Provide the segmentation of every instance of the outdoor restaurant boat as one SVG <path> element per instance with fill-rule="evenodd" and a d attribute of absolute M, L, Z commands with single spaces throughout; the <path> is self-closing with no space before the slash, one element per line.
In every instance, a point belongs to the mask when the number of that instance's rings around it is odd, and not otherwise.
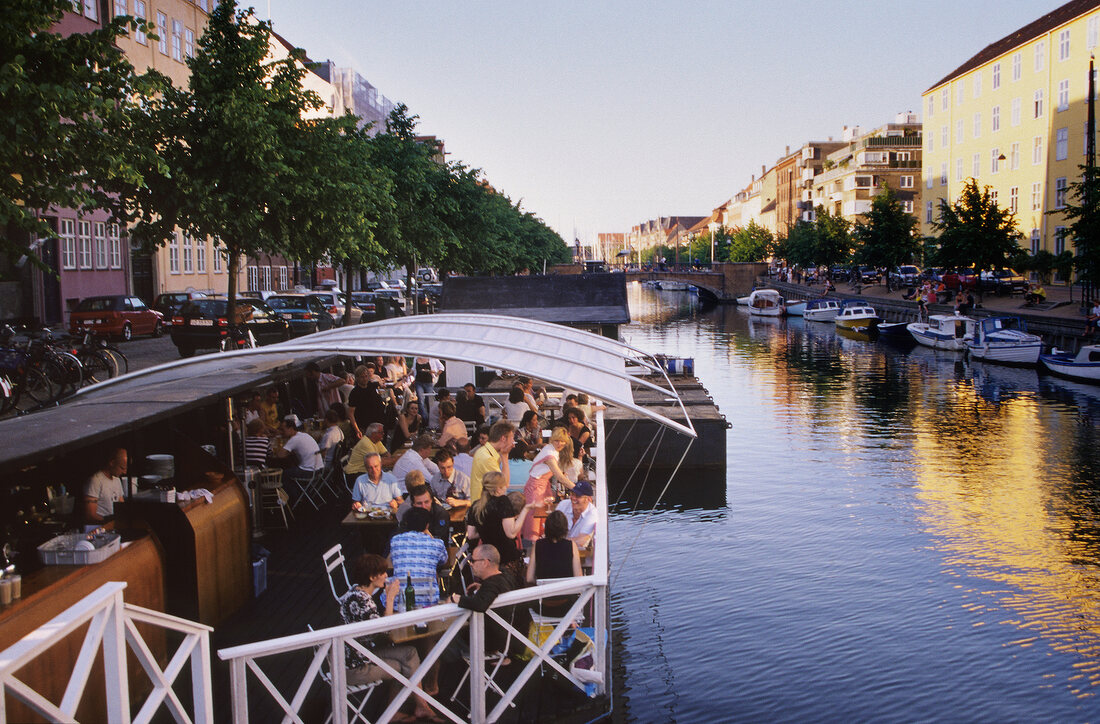
<path fill-rule="evenodd" d="M 907 327 L 909 332 L 918 343 L 933 348 L 945 350 L 961 350 L 966 348 L 967 341 L 973 338 L 976 322 L 971 318 L 959 315 L 931 315 L 927 322 L 918 322 L 910 323 Z"/>
<path fill-rule="evenodd" d="M 1036 365 L 1043 347 L 1043 341 L 1039 336 L 1026 332 L 1026 323 L 1019 316 L 997 316 L 979 320 L 973 338 L 966 341 L 966 346 L 971 358 L 1006 364 Z"/>
<path fill-rule="evenodd" d="M 840 308 L 840 304 L 837 300 L 828 298 L 818 298 L 807 302 L 802 316 L 808 321 L 828 322 L 833 321 L 839 312 Z"/>
<path fill-rule="evenodd" d="M 749 310 L 751 314 L 758 316 L 768 316 L 773 317 L 782 316 L 785 312 L 784 301 L 778 291 L 771 289 L 761 289 L 751 292 L 749 300 Z"/>
<path fill-rule="evenodd" d="M 870 303 L 862 299 L 846 299 L 841 302 L 840 308 L 834 319 L 836 326 L 858 331 L 865 331 L 880 324 L 881 319 Z"/>
<path fill-rule="evenodd" d="M 1039 360 L 1047 369 L 1056 374 L 1078 380 L 1100 383 L 1100 345 L 1083 345 L 1076 354 L 1055 349 L 1049 354 L 1039 354 Z"/>
<path fill-rule="evenodd" d="M 218 721 L 335 721 L 391 721 L 409 697 L 420 697 L 450 721 L 530 721 L 524 701 L 533 688 L 550 687 L 561 716 L 590 720 L 608 714 L 611 690 L 607 461 L 615 452 L 607 449 L 601 408 L 593 416 L 596 532 L 586 574 L 504 593 L 482 614 L 448 603 L 362 622 L 307 630 L 309 611 L 271 599 L 245 607 L 246 624 L 266 638 L 220 648 L 212 661 L 210 640 L 239 619 L 241 582 L 255 573 L 246 547 L 256 521 L 249 509 L 250 492 L 236 472 L 232 397 L 269 384 L 301 384 L 307 362 L 332 363 L 369 354 L 424 356 L 521 373 L 625 409 L 694 440 L 695 430 L 674 388 L 655 358 L 621 342 L 556 324 L 496 315 L 441 314 L 399 318 L 342 328 L 275 345 L 170 362 L 87 387 L 63 406 L 0 422 L 0 471 L 17 473 L 20 486 L 51 485 L 80 455 L 120 442 L 144 452 L 174 451 L 177 489 L 209 487 L 213 503 L 127 502 L 133 530 L 145 521 L 138 538 L 102 562 L 79 568 L 56 567 L 24 576 L 22 599 L 0 611 L 0 718 L 107 721 L 147 720 L 170 712 L 177 720 Z M 397 636 L 427 624 L 438 638 L 410 677 L 389 668 L 395 687 L 351 686 L 345 681 L 344 648 L 354 646 L 377 665 L 388 666 L 353 641 L 378 634 Z M 467 674 L 449 699 L 442 694 L 428 695 L 418 684 L 454 640 L 468 630 Z M 284 574 L 297 596 L 333 607 L 320 558 L 305 545 L 315 562 Z M 567 612 L 558 619 L 543 618 L 536 635 L 511 627 L 509 610 L 534 608 L 548 599 L 566 600 Z M 501 669 L 486 649 L 486 627 L 502 627 L 523 653 L 516 665 Z M 665 395 L 672 407 L 658 408 L 634 403 L 635 386 Z M 557 650 L 568 636 L 583 646 L 589 661 L 564 660 Z M 569 709 L 577 699 L 593 710 Z M 214 686 L 215 675 L 229 679 L 228 685 Z M 342 516 L 346 502 L 330 501 Z M 289 540 L 287 550 L 303 549 Z"/>

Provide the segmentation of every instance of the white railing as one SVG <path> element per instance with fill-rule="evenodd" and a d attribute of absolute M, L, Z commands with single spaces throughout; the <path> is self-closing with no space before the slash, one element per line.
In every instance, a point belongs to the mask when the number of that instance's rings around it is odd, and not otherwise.
<path fill-rule="evenodd" d="M 126 583 L 110 581 L 0 654 L 0 724 L 7 723 L 7 701 L 9 694 L 48 721 L 73 722 L 96 657 L 102 651 L 106 701 L 106 722 L 123 724 L 149 722 L 163 705 L 178 722 L 210 723 L 214 722 L 210 664 L 209 627 L 194 622 L 124 603 L 123 594 Z M 65 637 L 88 623 L 83 643 L 60 703 L 54 703 L 19 678 L 20 669 Z M 185 634 L 183 640 L 163 670 L 137 629 L 138 622 Z M 135 716 L 131 719 L 127 654 L 127 646 L 140 663 L 153 687 Z M 192 706 L 190 715 L 173 689 L 174 682 L 189 661 L 191 670 Z"/>
<path fill-rule="evenodd" d="M 603 651 L 606 645 L 606 585 L 598 585 L 594 576 L 584 576 L 505 593 L 498 597 L 486 614 L 464 610 L 453 603 L 221 650 L 217 654 L 230 665 L 233 722 L 240 724 L 249 722 L 249 672 L 283 712 L 282 722 L 305 722 L 300 712 L 309 692 L 320 679 L 329 682 L 334 724 L 344 724 L 348 721 L 349 701 L 345 672 L 345 647 L 350 647 L 389 674 L 402 688 L 375 721 L 388 723 L 410 696 L 419 696 L 452 722 L 495 722 L 512 703 L 523 688 L 542 666 L 548 666 L 584 692 L 587 683 L 594 683 L 598 693 L 606 691 L 605 657 Z M 446 627 L 412 676 L 407 678 L 355 639 L 434 621 L 446 621 Z M 469 626 L 469 714 L 454 710 L 451 702 L 425 693 L 418 685 L 459 633 Z M 485 626 L 488 617 L 532 653 L 531 658 L 490 712 L 486 713 L 488 693 L 493 688 L 486 676 Z M 591 601 L 595 610 L 595 667 L 584 680 L 553 659 L 550 653 L 584 609 Z M 578 596 L 568 612 L 540 645 L 528 639 L 528 631 L 520 631 L 498 614 L 499 609 L 536 602 L 547 597 Z M 280 691 L 260 663 L 265 658 L 312 651 L 309 665 L 292 692 Z M 359 708 L 352 703 L 352 712 L 360 718 Z"/>

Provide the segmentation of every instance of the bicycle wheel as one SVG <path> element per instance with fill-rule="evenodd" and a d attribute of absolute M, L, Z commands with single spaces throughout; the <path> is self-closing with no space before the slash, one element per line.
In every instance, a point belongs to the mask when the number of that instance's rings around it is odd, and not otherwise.
<path fill-rule="evenodd" d="M 113 377 L 115 372 L 115 363 L 111 355 L 102 350 L 94 350 L 82 354 L 80 358 L 84 368 L 84 379 L 91 384 L 97 383 Z"/>
<path fill-rule="evenodd" d="M 110 345 L 105 348 L 107 352 L 113 359 L 115 371 L 115 375 L 122 374 L 126 374 L 128 371 L 128 360 L 124 354 L 114 345 Z"/>
<path fill-rule="evenodd" d="M 84 377 L 83 366 L 78 358 L 70 352 L 59 352 L 58 359 L 65 369 L 66 373 L 66 388 L 62 394 L 70 394 L 74 393 L 83 385 Z"/>
<path fill-rule="evenodd" d="M 57 359 L 53 357 L 48 357 L 36 362 L 33 368 L 43 374 L 49 382 L 54 395 L 58 398 L 66 394 L 68 386 L 67 381 L 69 375 L 63 364 Z"/>
<path fill-rule="evenodd" d="M 19 412 L 26 412 L 49 404 L 54 401 L 55 390 L 47 377 L 40 370 L 33 368 L 28 368 L 18 385 L 15 407 Z"/>

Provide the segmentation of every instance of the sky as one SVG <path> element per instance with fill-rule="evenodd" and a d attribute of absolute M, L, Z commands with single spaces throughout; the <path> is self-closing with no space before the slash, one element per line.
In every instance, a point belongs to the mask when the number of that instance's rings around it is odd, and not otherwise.
<path fill-rule="evenodd" d="M 482 170 L 487 181 L 558 231 L 566 241 L 594 242 L 599 232 L 626 232 L 634 225 L 659 216 L 708 214 L 786 153 L 808 141 L 839 137 L 845 124 L 868 130 L 893 120 L 898 111 L 921 111 L 920 94 L 989 44 L 1062 5 L 1062 0 L 921 0 L 907 4 L 868 0 L 681 0 L 677 2 L 579 0 L 490 2 L 484 1 L 265 0 L 255 11 L 272 19 L 276 31 L 315 60 L 331 60 L 341 67 L 352 67 L 391 100 L 405 103 L 419 118 L 418 132 L 443 138 L 449 158 Z"/>

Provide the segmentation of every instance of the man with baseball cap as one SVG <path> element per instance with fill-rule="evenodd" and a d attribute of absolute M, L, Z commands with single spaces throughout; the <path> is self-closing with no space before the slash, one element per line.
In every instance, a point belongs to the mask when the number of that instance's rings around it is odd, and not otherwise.
<path fill-rule="evenodd" d="M 579 548 L 587 548 L 591 543 L 594 533 L 597 517 L 595 509 L 592 503 L 593 490 L 589 482 L 582 480 L 577 482 L 570 492 L 569 497 L 558 504 L 557 510 L 564 513 L 570 526 L 567 537 L 575 542 Z"/>

